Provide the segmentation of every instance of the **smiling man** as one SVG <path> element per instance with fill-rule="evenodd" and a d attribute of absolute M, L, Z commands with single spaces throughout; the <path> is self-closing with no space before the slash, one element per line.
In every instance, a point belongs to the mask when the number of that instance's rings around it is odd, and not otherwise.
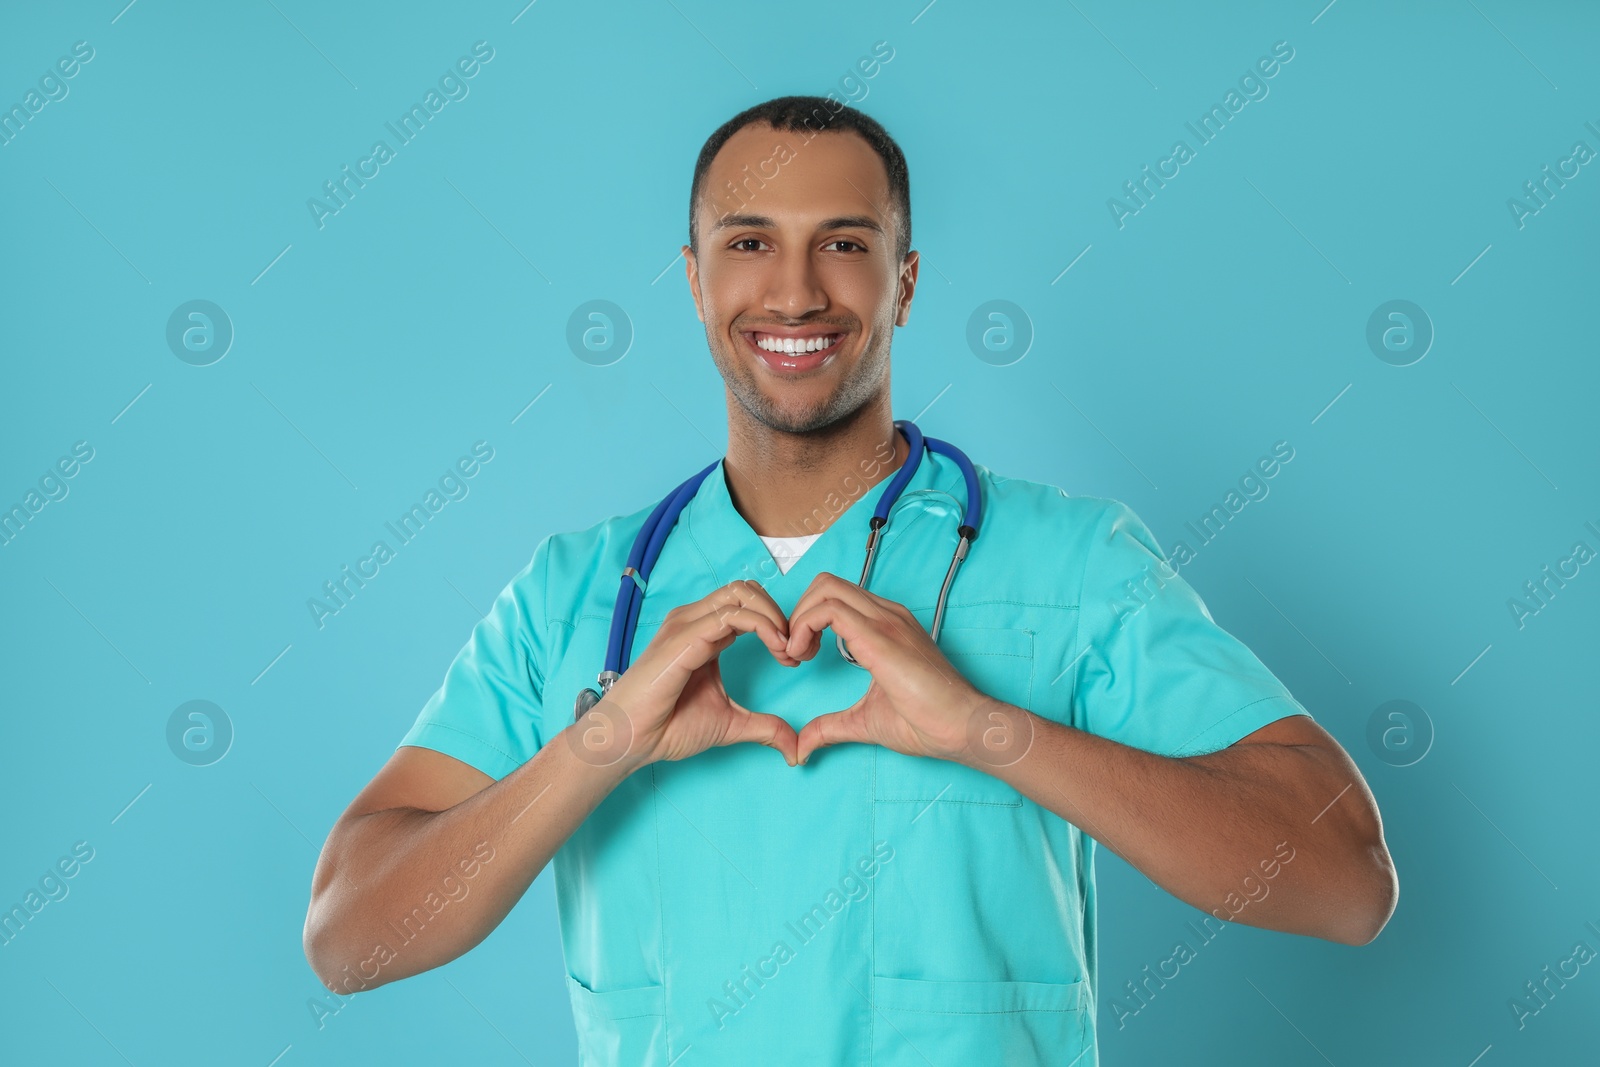
<path fill-rule="evenodd" d="M 918 276 L 905 157 L 881 126 L 858 111 L 819 97 L 786 97 L 735 115 L 704 144 L 692 180 L 686 279 L 727 393 L 728 451 L 658 505 L 542 539 L 453 663 L 391 758 L 335 824 L 318 863 L 305 933 L 306 955 L 330 990 L 354 993 L 443 964 L 482 941 L 553 859 L 567 984 L 585 1064 L 1092 1064 L 1097 1062 L 1095 844 L 1107 846 L 1176 897 L 1220 918 L 1361 946 L 1376 936 L 1394 908 L 1398 887 L 1373 799 L 1353 761 L 1248 649 L 1219 626 L 1127 506 L 993 473 L 890 413 L 892 330 L 907 323 Z M 874 547 L 865 590 L 857 583 L 870 533 Z"/>

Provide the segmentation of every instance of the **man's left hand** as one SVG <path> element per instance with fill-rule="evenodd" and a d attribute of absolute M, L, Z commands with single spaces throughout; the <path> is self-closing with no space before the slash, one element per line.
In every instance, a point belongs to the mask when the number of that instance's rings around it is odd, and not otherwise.
<path fill-rule="evenodd" d="M 788 654 L 801 662 L 816 656 L 827 628 L 843 638 L 850 653 L 872 676 L 866 694 L 847 709 L 818 716 L 805 724 L 799 736 L 798 757 L 803 764 L 815 749 L 842 742 L 874 743 L 908 755 L 960 760 L 968 746 L 969 727 L 979 707 L 993 702 L 955 670 L 918 619 L 903 605 L 877 595 L 837 575 L 827 572 L 819 573 L 790 612 Z"/>

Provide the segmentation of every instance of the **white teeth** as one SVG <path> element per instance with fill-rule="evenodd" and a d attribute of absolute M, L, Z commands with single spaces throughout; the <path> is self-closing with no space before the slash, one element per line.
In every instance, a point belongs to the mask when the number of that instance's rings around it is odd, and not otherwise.
<path fill-rule="evenodd" d="M 839 335 L 829 335 L 821 337 L 800 339 L 792 338 L 760 337 L 756 342 L 757 346 L 767 351 L 788 354 L 805 354 L 829 347 Z"/>

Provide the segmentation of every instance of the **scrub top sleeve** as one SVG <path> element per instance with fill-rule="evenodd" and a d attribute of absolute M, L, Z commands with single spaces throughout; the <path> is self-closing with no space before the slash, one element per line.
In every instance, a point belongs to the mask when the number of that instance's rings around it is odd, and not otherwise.
<path fill-rule="evenodd" d="M 1108 499 L 1087 550 L 1079 600 L 1079 635 L 1074 650 L 1073 724 L 1080 729 L 1141 749 L 1176 758 L 1220 750 L 1267 724 L 1290 715 L 1309 714 L 1247 646 L 1214 622 L 1201 598 L 1168 561 L 1153 534 L 1127 505 Z"/>
<path fill-rule="evenodd" d="M 549 566 L 549 536 L 537 545 L 531 561 L 501 590 L 488 615 L 475 626 L 470 638 L 451 663 L 441 686 L 429 699 L 399 745 L 412 745 L 444 752 L 499 781 L 538 753 L 546 738 L 542 712 L 544 679 L 541 670 L 546 632 L 545 595 Z"/>

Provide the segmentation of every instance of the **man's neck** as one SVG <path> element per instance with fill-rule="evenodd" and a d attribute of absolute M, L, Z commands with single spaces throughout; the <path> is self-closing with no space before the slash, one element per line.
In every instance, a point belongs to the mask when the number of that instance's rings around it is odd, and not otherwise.
<path fill-rule="evenodd" d="M 728 490 L 735 507 L 759 536 L 799 536 L 823 532 L 850 506 L 900 467 L 909 454 L 909 444 L 894 427 L 887 402 L 865 407 L 854 418 L 817 433 L 801 435 L 774 430 L 746 418 L 730 426 L 729 446 L 724 465 L 728 472 Z"/>

